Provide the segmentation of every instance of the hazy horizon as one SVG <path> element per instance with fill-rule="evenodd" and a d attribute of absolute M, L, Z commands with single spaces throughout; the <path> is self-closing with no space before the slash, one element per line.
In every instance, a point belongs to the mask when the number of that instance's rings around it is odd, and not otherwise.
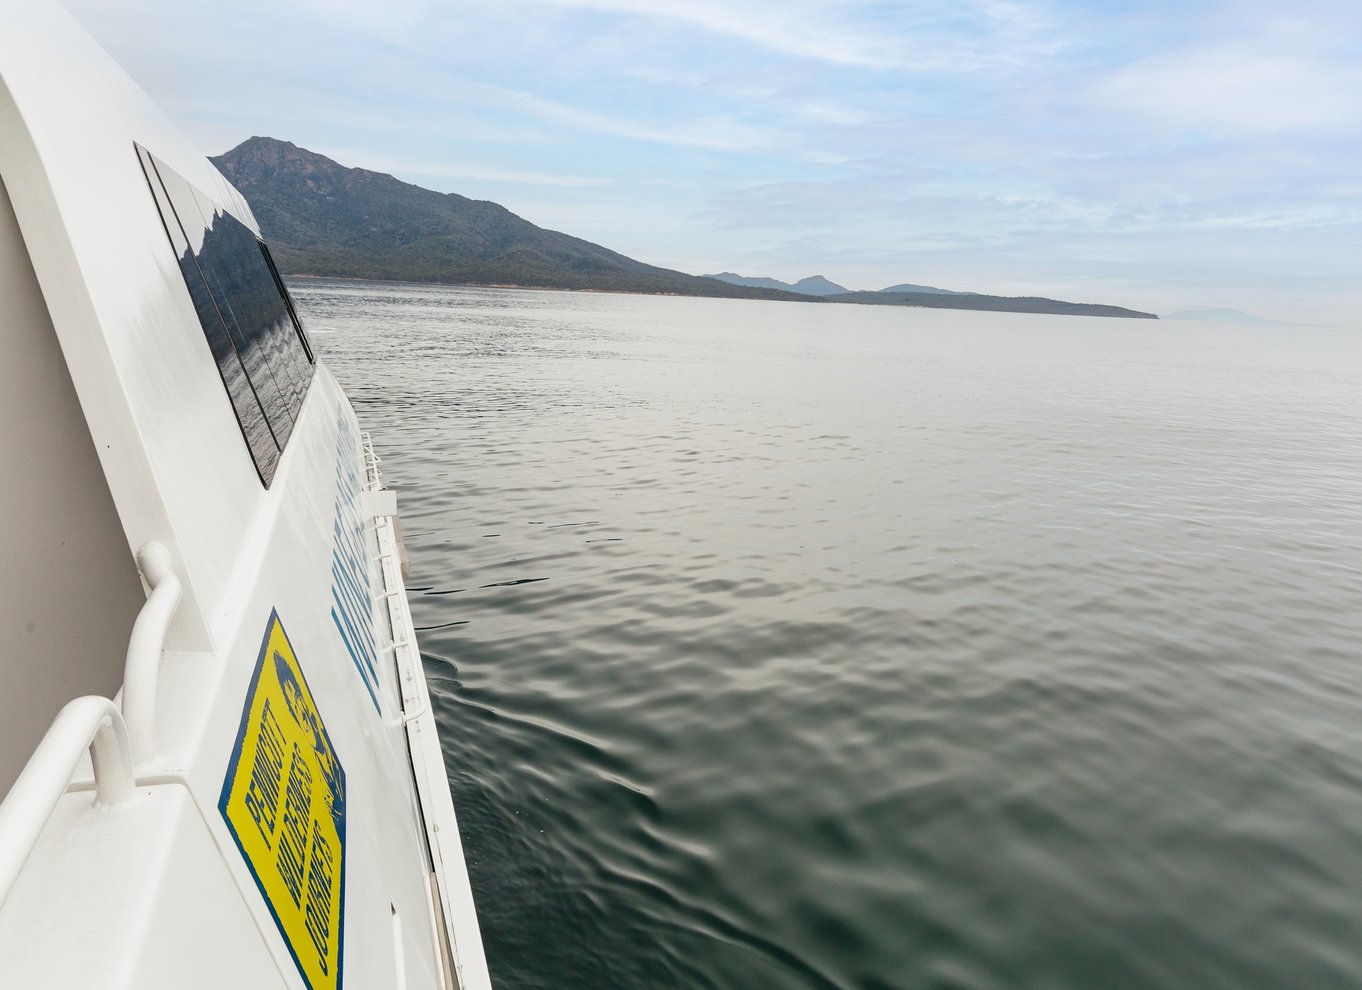
<path fill-rule="evenodd" d="M 146 0 L 115 5 L 72 0 L 66 5 L 175 118 L 217 154 L 258 133 L 288 140 L 349 165 L 383 171 L 422 186 L 500 203 L 532 222 L 597 242 L 644 261 L 697 274 L 726 271 L 793 282 L 816 273 L 854 289 L 909 282 L 1006 295 L 1044 295 L 1158 312 L 1233 307 L 1273 320 L 1358 326 L 1356 260 L 1362 243 L 1362 185 L 1352 172 L 1362 146 L 1362 8 L 1334 0 L 1309 0 L 1286 11 L 1272 3 L 1064 2 L 753 3 L 740 9 L 698 0 L 515 0 L 495 7 L 400 0 L 383 9 L 355 2 L 225 0 L 206 9 Z"/>

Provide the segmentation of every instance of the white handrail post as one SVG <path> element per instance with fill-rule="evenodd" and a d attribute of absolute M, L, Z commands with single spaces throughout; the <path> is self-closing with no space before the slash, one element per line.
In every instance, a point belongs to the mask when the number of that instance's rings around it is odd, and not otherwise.
<path fill-rule="evenodd" d="M 117 712 L 100 721 L 89 746 L 89 750 L 94 778 L 96 803 L 111 807 L 128 800 L 132 795 L 135 784 L 135 775 L 131 742 L 125 719 Z"/>
<path fill-rule="evenodd" d="M 72 773 L 83 752 L 89 750 L 94 771 L 96 804 L 114 806 L 132 798 L 134 790 L 132 751 L 125 721 L 117 706 L 110 699 L 90 695 L 70 701 L 57 716 L 0 806 L 0 907 L 4 903 L 27 862 L 58 802 L 66 791 Z"/>
<path fill-rule="evenodd" d="M 156 751 L 155 715 L 160 663 L 166 633 L 182 595 L 182 585 L 173 570 L 171 555 L 164 545 L 153 540 L 140 549 L 137 561 L 151 591 L 135 622 L 129 641 L 125 665 L 121 712 L 126 721 L 134 755 L 139 765 L 154 760 Z"/>

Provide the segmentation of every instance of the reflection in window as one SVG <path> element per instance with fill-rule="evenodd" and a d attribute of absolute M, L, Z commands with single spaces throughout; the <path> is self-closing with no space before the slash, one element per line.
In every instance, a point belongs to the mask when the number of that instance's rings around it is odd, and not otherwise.
<path fill-rule="evenodd" d="M 268 487 L 310 384 L 314 358 L 291 302 L 264 245 L 247 226 L 220 209 L 165 164 L 139 147 L 141 160 L 204 333 L 262 482 Z"/>

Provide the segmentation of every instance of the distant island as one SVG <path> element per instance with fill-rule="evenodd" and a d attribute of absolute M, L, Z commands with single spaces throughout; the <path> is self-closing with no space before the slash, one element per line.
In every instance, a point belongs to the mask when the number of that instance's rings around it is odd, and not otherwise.
<path fill-rule="evenodd" d="M 1232 308 L 1219 308 L 1215 309 L 1181 311 L 1163 315 L 1162 319 L 1174 321 L 1187 321 L 1233 323 L 1265 325 L 1288 325 L 1281 322 L 1263 318 Z"/>
<path fill-rule="evenodd" d="M 907 283 L 886 287 L 878 291 L 885 293 L 918 293 L 952 295 L 967 295 L 972 293 L 949 290 L 930 286 Z"/>
<path fill-rule="evenodd" d="M 771 278 L 742 276 L 729 271 L 707 277 L 747 286 L 760 286 L 816 296 L 831 302 L 1004 312 L 1097 316 L 1148 319 L 1158 319 L 1158 315 L 1110 305 L 1066 302 L 1042 297 L 1009 297 L 944 289 L 911 283 L 896 284 L 877 291 L 852 291 L 829 281 L 821 275 L 810 276 L 795 283 L 782 282 Z"/>
<path fill-rule="evenodd" d="M 1158 320 L 1158 315 L 1110 305 L 1066 302 L 1042 297 L 1008 297 L 974 293 L 944 293 L 939 290 L 912 292 L 886 292 L 852 292 L 837 296 L 828 297 L 829 301 L 875 305 L 893 305 L 943 309 L 1060 315 L 1077 315 Z"/>
<path fill-rule="evenodd" d="M 726 272 L 702 277 L 646 264 L 577 237 L 539 227 L 495 203 L 427 190 L 383 173 L 346 166 L 291 143 L 267 137 L 253 137 L 212 161 L 248 200 L 283 274 L 491 286 L 582 290 L 813 302 L 830 302 L 1033 313 L 1158 318 L 1154 315 L 1113 306 L 1065 302 L 1038 297 L 1003 297 L 903 283 L 878 292 L 851 291 L 817 274 L 793 283 Z"/>
<path fill-rule="evenodd" d="M 812 296 L 827 296 L 845 293 L 850 290 L 833 282 L 820 275 L 809 276 L 795 283 L 788 283 L 768 277 L 748 277 L 729 272 L 703 276 L 736 285 L 768 288 Z"/>
<path fill-rule="evenodd" d="M 767 287 L 801 294 L 827 297 L 848 293 L 852 291 L 819 275 L 808 276 L 794 283 L 788 283 L 770 277 L 744 276 L 729 271 L 705 276 L 735 285 Z M 918 284 L 904 283 L 887 287 L 878 291 L 887 293 L 906 292 L 958 295 L 970 294 Z"/>

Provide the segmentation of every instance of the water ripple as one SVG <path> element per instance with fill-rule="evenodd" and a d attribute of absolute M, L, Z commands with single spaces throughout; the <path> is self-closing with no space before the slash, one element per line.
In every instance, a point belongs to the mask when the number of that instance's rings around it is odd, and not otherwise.
<path fill-rule="evenodd" d="M 374 435 L 401 501 L 413 572 L 412 600 L 494 978 L 500 988 L 833 988 L 837 990 L 1362 987 L 1362 727 L 1362 337 L 1322 330 L 1240 328 L 559 293 L 310 282 L 297 293 L 307 317 L 334 330 L 317 342 Z"/>

